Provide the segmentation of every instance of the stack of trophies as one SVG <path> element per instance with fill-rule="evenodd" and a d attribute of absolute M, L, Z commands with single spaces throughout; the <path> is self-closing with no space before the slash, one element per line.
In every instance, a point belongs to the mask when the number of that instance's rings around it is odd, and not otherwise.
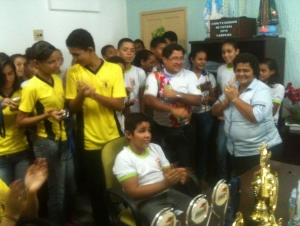
<path fill-rule="evenodd" d="M 202 226 L 216 225 L 221 226 L 242 226 L 246 225 L 244 221 L 242 213 L 238 211 L 240 184 L 239 178 L 233 178 L 228 186 L 225 180 L 220 180 L 213 189 L 210 205 L 205 195 L 201 194 L 195 197 L 191 202 L 185 214 L 185 222 L 180 222 L 176 217 L 175 211 L 171 208 L 166 208 L 162 210 L 157 214 L 152 223 L 151 226 L 180 226 L 182 225 L 193 226 L 197 225 Z M 267 163 L 271 156 L 271 152 L 268 151 L 268 145 L 264 142 L 261 147 L 257 147 L 260 153 L 260 170 L 254 173 L 254 181 L 250 184 L 255 197 L 255 205 L 254 210 L 250 217 L 252 221 L 246 224 L 248 225 L 273 226 L 282 226 L 282 219 L 276 220 L 274 214 L 276 207 L 278 195 L 278 177 L 276 171 L 273 175 L 270 170 L 270 166 Z M 292 223 L 296 221 L 297 215 L 289 223 L 289 225 L 298 225 Z M 298 194 L 300 192 L 300 180 L 299 182 Z M 299 199 L 299 206 L 300 204 L 300 197 Z"/>

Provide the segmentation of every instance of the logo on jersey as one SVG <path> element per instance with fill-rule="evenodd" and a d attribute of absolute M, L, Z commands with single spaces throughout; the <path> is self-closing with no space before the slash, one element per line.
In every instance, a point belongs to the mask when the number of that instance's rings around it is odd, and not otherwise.
<path fill-rule="evenodd" d="M 145 90 L 148 90 L 149 86 L 150 85 L 146 85 L 145 88 Z"/>
<path fill-rule="evenodd" d="M 156 163 L 157 164 L 159 169 L 162 170 L 162 168 L 160 158 L 157 158 L 155 159 Z"/>
<path fill-rule="evenodd" d="M 198 90 L 202 91 L 201 90 L 201 88 L 200 84 L 196 86 Z"/>
<path fill-rule="evenodd" d="M 135 79 L 134 78 L 130 78 L 130 86 L 133 87 L 135 86 Z"/>
<path fill-rule="evenodd" d="M 101 80 L 101 86 L 104 90 L 105 89 L 109 88 L 109 84 L 107 80 L 103 80 L 102 82 Z"/>

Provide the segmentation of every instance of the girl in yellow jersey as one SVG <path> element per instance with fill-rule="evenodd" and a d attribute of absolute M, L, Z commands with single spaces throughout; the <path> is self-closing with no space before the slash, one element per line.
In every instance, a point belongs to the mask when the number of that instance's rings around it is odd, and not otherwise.
<path fill-rule="evenodd" d="M 21 89 L 17 78 L 14 63 L 6 56 L 0 58 L 0 131 L 0 177 L 7 185 L 11 184 L 14 180 L 23 179 L 29 164 L 29 158 L 28 145 L 25 133 L 25 129 L 20 129 L 16 128 L 17 111 L 21 97 Z"/>
<path fill-rule="evenodd" d="M 34 65 L 37 69 L 37 73 L 26 85 L 23 89 L 23 96 L 19 108 L 17 121 L 17 125 L 21 127 L 27 127 L 37 125 L 37 137 L 33 143 L 34 153 L 36 158 L 46 158 L 49 170 L 48 185 L 48 191 L 49 195 L 48 204 L 48 215 L 50 220 L 60 225 L 63 223 L 64 212 L 63 210 L 65 193 L 65 184 L 71 182 L 71 186 L 73 190 L 67 193 L 74 193 L 75 184 L 73 178 L 73 159 L 68 149 L 65 123 L 62 117 L 64 113 L 64 92 L 61 80 L 55 74 L 59 72 L 60 53 L 54 46 L 44 41 L 39 41 L 32 46 L 28 53 L 28 58 L 32 60 Z"/>

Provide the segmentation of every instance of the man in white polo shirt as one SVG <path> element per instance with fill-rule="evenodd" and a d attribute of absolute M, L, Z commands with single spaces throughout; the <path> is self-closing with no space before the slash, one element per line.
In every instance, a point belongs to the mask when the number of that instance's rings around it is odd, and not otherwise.
<path fill-rule="evenodd" d="M 197 78 L 194 72 L 183 69 L 184 59 L 184 48 L 177 44 L 170 44 L 164 48 L 162 55 L 165 68 L 160 72 L 154 72 L 149 75 L 146 81 L 146 86 L 144 94 L 144 103 L 154 110 L 154 123 L 152 132 L 153 136 L 153 141 L 161 145 L 167 157 L 171 162 L 175 162 L 179 161 L 179 164 L 184 167 L 193 167 L 193 157 L 194 141 L 193 132 L 190 124 L 191 106 L 197 106 L 201 105 L 202 94 L 200 89 L 197 85 Z"/>

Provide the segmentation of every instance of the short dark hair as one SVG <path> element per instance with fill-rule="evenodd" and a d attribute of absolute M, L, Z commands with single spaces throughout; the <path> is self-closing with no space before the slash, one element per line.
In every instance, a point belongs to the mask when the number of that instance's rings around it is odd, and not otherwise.
<path fill-rule="evenodd" d="M 163 57 L 167 58 L 171 57 L 169 56 L 172 55 L 173 51 L 182 51 L 183 55 L 185 54 L 185 50 L 184 49 L 181 45 L 175 43 L 171 43 L 173 44 L 168 45 L 163 49 L 162 54 Z"/>
<path fill-rule="evenodd" d="M 239 43 L 234 39 L 228 39 L 224 41 L 223 42 L 221 47 L 222 49 L 223 45 L 228 44 L 232 46 L 234 46 L 232 47 L 236 50 L 239 49 Z"/>
<path fill-rule="evenodd" d="M 92 35 L 87 31 L 83 29 L 77 29 L 72 31 L 66 40 L 66 43 L 67 47 L 72 47 L 81 49 L 86 51 L 89 47 L 91 47 L 95 50 L 94 51 L 96 50 L 95 47 L 94 41 Z"/>
<path fill-rule="evenodd" d="M 135 43 L 131 40 L 133 39 L 127 38 L 123 38 L 119 40 L 117 48 L 120 49 L 123 43 L 126 42 L 130 42 L 134 44 Z"/>
<path fill-rule="evenodd" d="M 112 45 L 106 45 L 102 47 L 101 51 L 101 55 L 104 56 L 105 56 L 108 49 L 110 48 L 114 48 L 114 46 Z"/>
<path fill-rule="evenodd" d="M 170 41 L 170 42 L 174 42 L 177 43 L 178 41 L 178 37 L 176 33 L 172 31 L 168 31 L 164 33 L 162 37 L 165 39 L 171 40 Z"/>
<path fill-rule="evenodd" d="M 132 135 L 134 134 L 134 130 L 137 128 L 138 124 L 142 123 L 143 122 L 149 122 L 151 125 L 149 117 L 146 114 L 142 113 L 130 113 L 125 119 L 125 131 L 129 131 Z"/>
<path fill-rule="evenodd" d="M 43 61 L 48 59 L 53 53 L 53 52 L 57 50 L 54 46 L 49 43 L 45 41 L 38 41 L 32 45 L 32 47 L 26 49 L 26 57 L 30 60 L 34 60 Z"/>
<path fill-rule="evenodd" d="M 242 63 L 249 63 L 251 68 L 252 68 L 254 75 L 257 78 L 259 75 L 260 70 L 259 69 L 259 62 L 257 57 L 249 53 L 244 53 L 237 55 L 233 62 L 234 68 L 235 71 L 237 64 Z"/>
<path fill-rule="evenodd" d="M 118 56 L 113 56 L 109 58 L 106 60 L 108 62 L 117 64 L 120 63 L 124 65 L 124 67 L 126 67 L 126 63 L 124 59 Z"/>
<path fill-rule="evenodd" d="M 133 63 L 133 65 L 137 67 L 141 67 L 141 60 L 147 61 L 151 55 L 155 56 L 153 52 L 152 52 L 148 50 L 144 49 L 140 51 L 135 55 L 135 57 Z"/>
<path fill-rule="evenodd" d="M 166 43 L 165 39 L 162 37 L 156 37 L 152 39 L 150 43 L 150 47 L 154 48 L 158 47 L 158 45 L 162 43 Z"/>
<path fill-rule="evenodd" d="M 27 60 L 27 57 L 22 54 L 17 53 L 19 54 L 14 54 L 10 56 L 10 58 L 12 61 L 13 62 L 17 59 L 15 58 L 20 58 L 18 57 L 23 58 Z"/>
<path fill-rule="evenodd" d="M 198 53 L 202 52 L 206 53 L 207 56 L 207 52 L 203 47 L 199 47 L 199 48 L 192 50 L 189 55 L 189 59 L 191 66 L 192 64 L 191 59 L 195 59 L 195 57 L 196 57 Z"/>
<path fill-rule="evenodd" d="M 0 88 L 3 88 L 6 83 L 6 78 L 4 74 L 3 73 L 3 69 L 7 66 L 11 66 L 14 72 L 14 77 L 13 90 L 15 91 L 19 89 L 20 87 L 19 79 L 18 78 L 16 72 L 16 68 L 13 61 L 9 58 L 8 57 L 4 57 L 0 59 Z"/>
<path fill-rule="evenodd" d="M 271 75 L 268 80 L 268 84 L 272 89 L 276 83 L 279 83 L 279 76 L 278 69 L 278 65 L 275 59 L 270 58 L 266 58 L 260 62 L 260 64 L 264 64 L 268 66 L 269 70 L 273 70 L 275 71 L 274 74 Z"/>
<path fill-rule="evenodd" d="M 144 43 L 141 39 L 137 39 L 133 41 L 135 42 L 133 43 L 140 43 L 144 49 L 145 47 Z"/>

